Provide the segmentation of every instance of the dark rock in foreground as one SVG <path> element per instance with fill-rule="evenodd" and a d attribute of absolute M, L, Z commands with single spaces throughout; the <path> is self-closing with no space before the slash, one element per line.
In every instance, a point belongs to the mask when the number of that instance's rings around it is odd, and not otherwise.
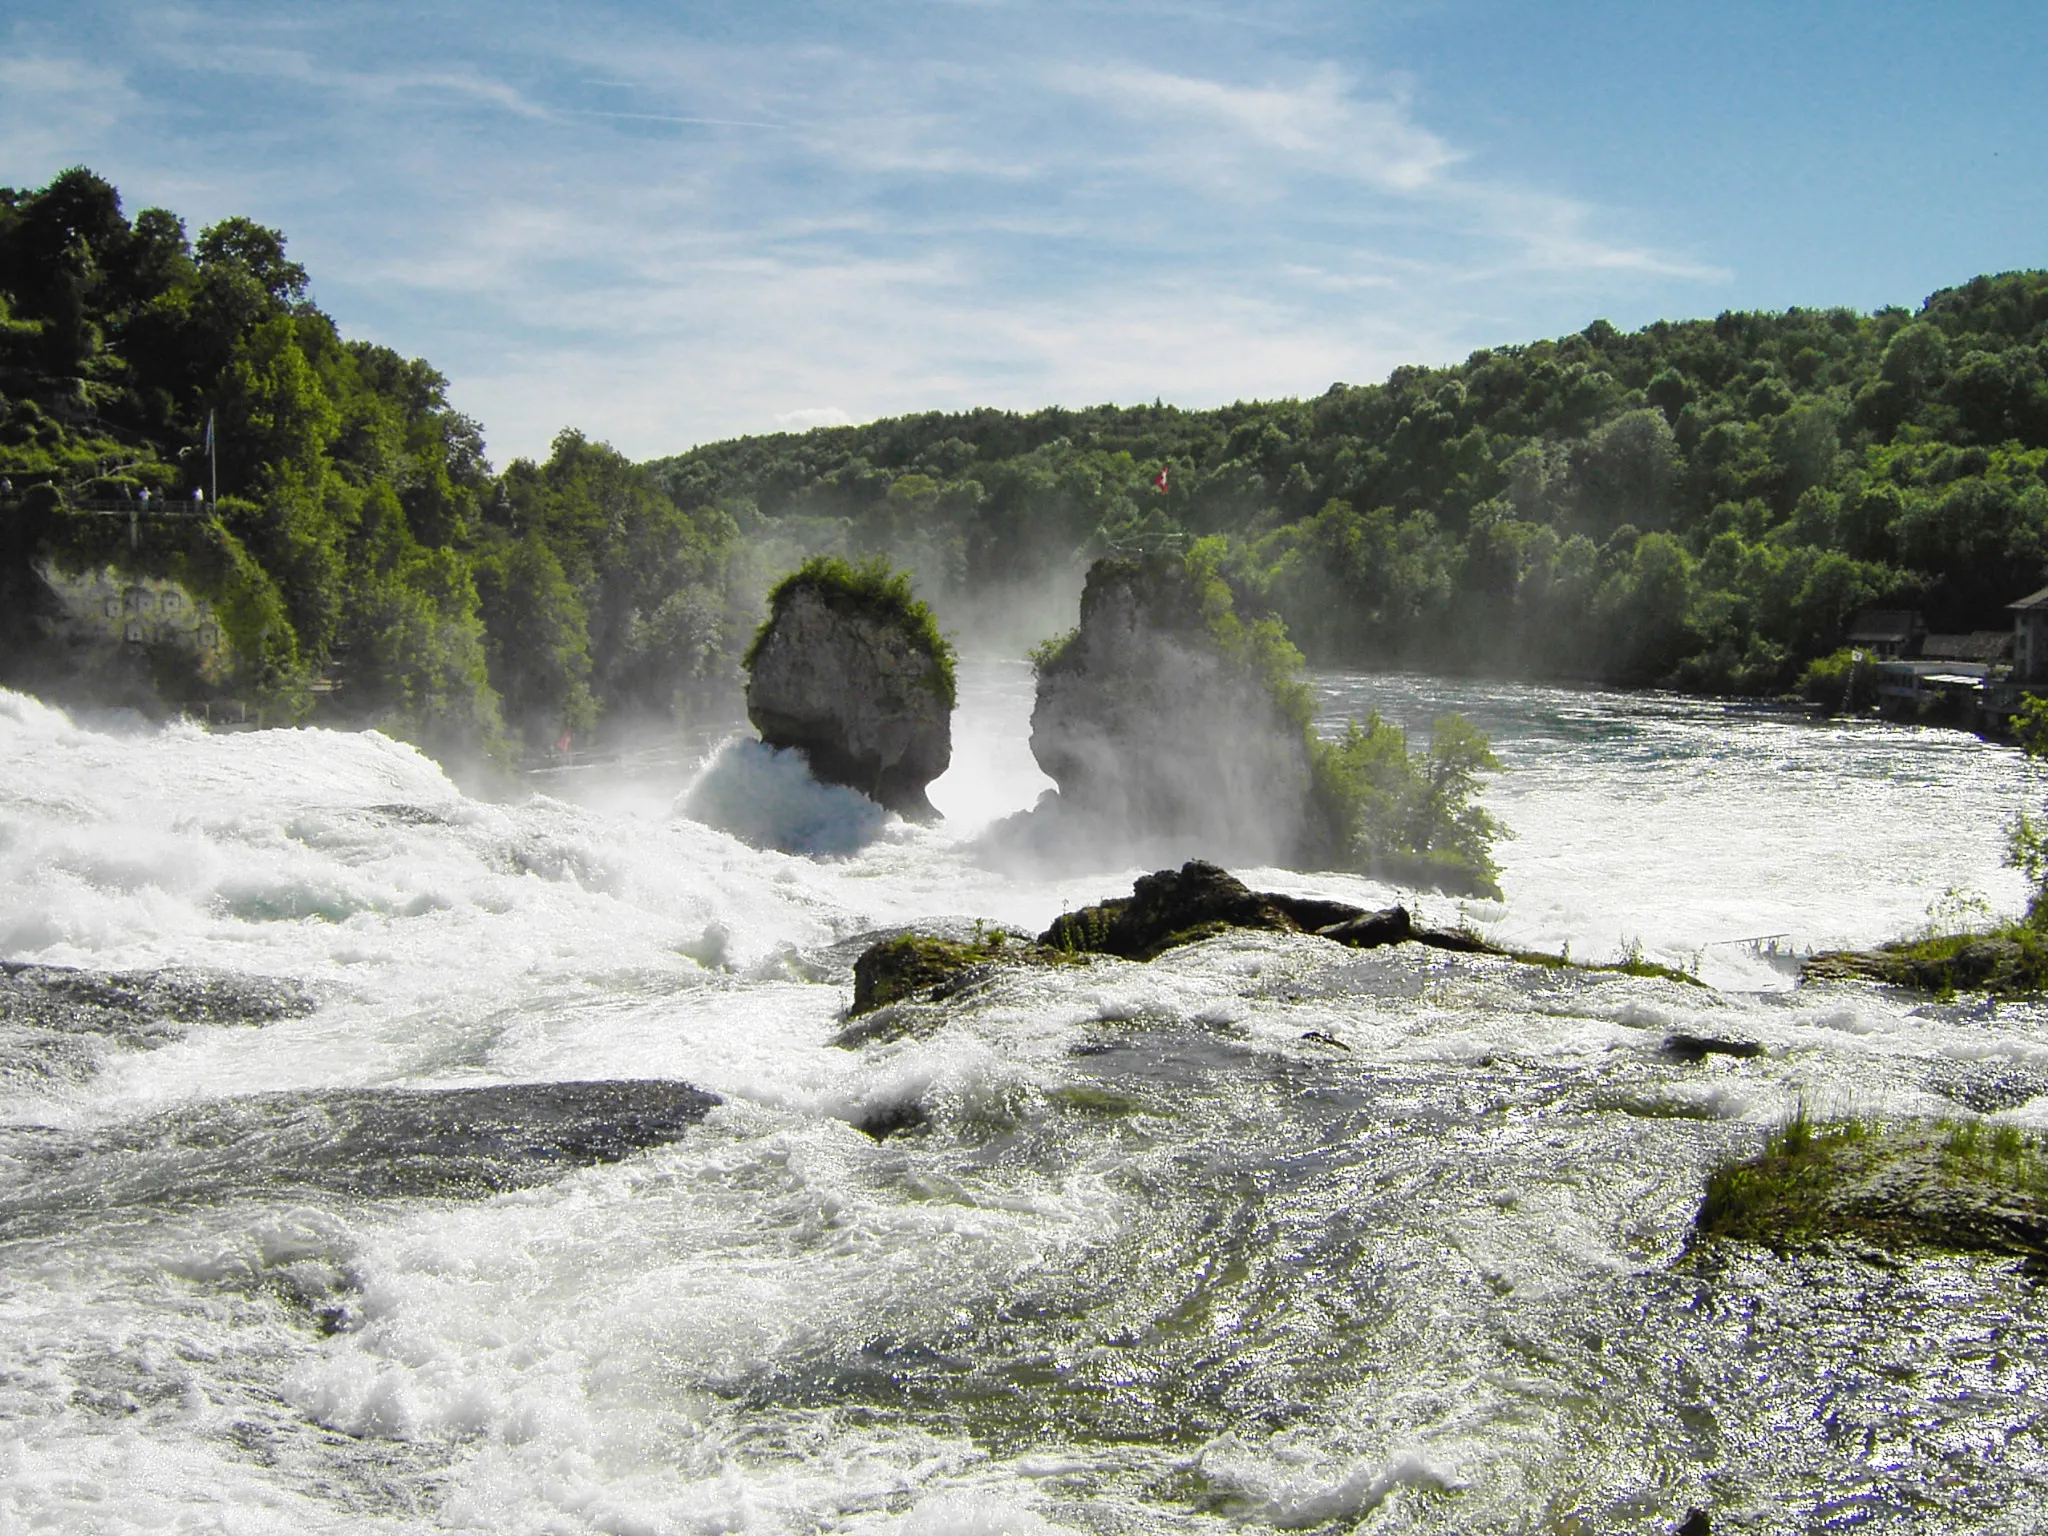
<path fill-rule="evenodd" d="M 1673 1062 L 1696 1065 L 1715 1055 L 1723 1055 L 1738 1059 L 1753 1059 L 1763 1055 L 1763 1047 L 1759 1042 L 1678 1032 L 1666 1036 L 1659 1053 Z"/>
<path fill-rule="evenodd" d="M 802 750 L 816 779 L 856 789 L 883 806 L 917 820 L 938 819 L 924 790 L 949 766 L 952 689 L 948 659 L 920 604 L 915 615 L 863 597 L 857 589 L 798 573 L 775 592 L 772 611 L 749 657 L 748 716 L 769 746 Z"/>
<path fill-rule="evenodd" d="M 1316 934 L 1351 947 L 1371 948 L 1411 941 L 1462 952 L 1504 954 L 1472 933 L 1418 927 L 1405 908 L 1398 906 L 1375 912 L 1332 901 L 1252 890 L 1226 871 L 1205 861 L 1190 860 L 1180 868 L 1139 877 L 1129 898 L 1116 898 L 1061 916 L 1039 939 L 1039 944 L 1063 952 L 1108 954 L 1146 961 L 1170 948 L 1197 941 L 1234 928 Z"/>

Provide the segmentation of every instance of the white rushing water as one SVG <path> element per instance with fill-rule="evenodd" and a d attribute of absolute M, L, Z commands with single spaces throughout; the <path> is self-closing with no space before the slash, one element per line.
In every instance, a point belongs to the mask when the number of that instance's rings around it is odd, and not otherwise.
<path fill-rule="evenodd" d="M 838 1047 L 860 936 L 893 926 L 1042 928 L 1062 910 L 1128 890 L 1133 869 L 1024 880 L 978 862 L 974 834 L 1046 788 L 1026 749 L 1027 669 L 964 666 L 954 771 L 932 788 L 944 826 L 886 824 L 736 748 L 707 770 L 725 800 L 854 852 L 816 857 L 762 851 L 680 813 L 687 781 L 655 770 L 564 773 L 518 804 L 470 800 L 415 751 L 375 735 L 97 726 L 0 692 L 0 958 L 13 964 L 0 1034 L 0 1531 L 758 1532 L 1668 1531 L 1696 1506 L 1721 1530 L 2036 1530 L 2048 1521 L 2048 1308 L 2007 1262 L 1685 1252 L 1703 1175 L 1797 1105 L 2048 1125 L 2048 1017 L 2032 1006 L 1918 1003 L 1864 987 L 1798 988 L 1771 952 L 1880 941 L 1972 899 L 2013 911 L 2022 889 L 2000 862 L 2006 820 L 2048 790 L 2017 753 L 1950 732 L 1730 715 L 1703 701 L 1394 678 L 1322 679 L 1331 715 L 1375 708 L 1412 727 L 1457 707 L 1494 735 L 1505 902 L 1418 898 L 1425 915 L 1594 961 L 1638 948 L 1714 988 L 1263 933 L 1226 936 L 1157 959 L 1006 973 L 944 1005 L 901 1007 L 896 1037 Z M 629 1116 L 582 1084 L 622 1079 L 685 1082 L 721 1100 L 612 1145 Z M 1240 870 L 1252 884 L 1383 906 L 1403 893 L 1355 877 Z M 1678 1033 L 1758 1045 L 1750 1059 L 1667 1050 Z M 552 1084 L 547 1102 L 421 1092 Z"/>

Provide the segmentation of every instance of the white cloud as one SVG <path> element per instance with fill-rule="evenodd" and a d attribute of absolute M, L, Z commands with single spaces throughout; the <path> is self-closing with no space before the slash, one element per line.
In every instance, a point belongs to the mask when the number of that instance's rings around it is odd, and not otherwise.
<path fill-rule="evenodd" d="M 1249 87 L 1138 66 L 1068 66 L 1048 72 L 1048 83 L 1122 114 L 1156 139 L 1173 145 L 1188 162 L 1208 161 L 1218 156 L 1240 163 L 1259 150 L 1279 152 L 1281 171 L 1316 170 L 1404 193 L 1428 187 L 1461 158 L 1440 136 L 1414 122 L 1409 104 L 1395 98 L 1357 99 L 1342 71 L 1327 65 L 1309 71 L 1298 85 Z"/>
<path fill-rule="evenodd" d="M 109 142 L 116 129 L 140 102 L 120 69 L 75 58 L 43 55 L 0 56 L 0 177 L 35 185 L 56 171 L 89 158 Z"/>
<path fill-rule="evenodd" d="M 788 431 L 801 432 L 821 427 L 839 427 L 853 425 L 856 418 L 838 406 L 809 407 L 777 414 L 772 418 L 778 427 Z"/>
<path fill-rule="evenodd" d="M 1693 283 L 1726 275 L 1638 238 L 1612 239 L 1613 215 L 1540 186 L 1486 178 L 1407 92 L 1362 84 L 1358 70 L 1280 58 L 1256 38 L 1239 55 L 1124 63 L 1146 51 L 1067 35 L 1058 58 L 990 45 L 931 50 L 906 33 L 794 42 L 741 28 L 707 43 L 666 22 L 623 34 L 599 11 L 573 30 L 514 6 L 499 25 L 419 48 L 354 11 L 276 14 L 228 4 L 220 13 L 135 9 L 114 63 L 0 60 L 0 141 L 47 117 L 51 138 L 15 160 L 31 178 L 88 157 L 137 203 L 165 202 L 199 222 L 237 211 L 283 228 L 345 332 L 426 357 L 450 377 L 455 404 L 483 421 L 498 457 L 539 453 L 566 422 L 641 456 L 747 431 L 805 428 L 921 409 L 1166 398 L 1186 405 L 1307 392 L 1534 333 L 1516 304 L 1621 283 Z M 144 101 L 123 83 L 160 81 Z"/>

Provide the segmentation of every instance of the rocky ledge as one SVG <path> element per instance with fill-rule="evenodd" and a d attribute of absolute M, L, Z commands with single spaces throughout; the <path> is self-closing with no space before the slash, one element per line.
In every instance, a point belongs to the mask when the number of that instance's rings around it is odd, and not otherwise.
<path fill-rule="evenodd" d="M 1130 894 L 1062 915 L 1036 938 L 984 926 L 965 939 L 901 933 L 871 944 L 856 961 L 851 1019 L 902 1000 L 943 1001 L 1008 968 L 1084 963 L 1095 955 L 1147 961 L 1166 951 L 1234 929 L 1314 934 L 1351 947 L 1366 948 L 1409 942 L 1465 953 L 1506 954 L 1470 932 L 1418 926 L 1404 906 L 1372 911 L 1338 902 L 1252 890 L 1221 867 L 1193 860 L 1179 868 L 1140 877 Z M 854 1028 L 841 1035 L 840 1044 L 858 1044 L 877 1036 L 875 1029 Z"/>
<path fill-rule="evenodd" d="M 1412 942 L 1450 952 L 1491 956 L 1558 970 L 1628 974 L 1699 986 L 1697 978 L 1641 959 L 1606 965 L 1578 965 L 1556 954 L 1505 950 L 1467 929 L 1420 925 L 1403 905 L 1374 910 L 1323 899 L 1255 891 L 1215 864 L 1193 859 L 1179 868 L 1139 877 L 1128 897 L 1116 897 L 1060 916 L 1036 939 L 980 924 L 968 938 L 897 932 L 868 946 L 855 963 L 851 1020 L 900 1001 L 938 1002 L 959 995 L 1002 972 L 1020 967 L 1079 964 L 1101 955 L 1146 962 L 1171 949 L 1235 930 L 1309 934 L 1359 950 Z M 886 1025 L 854 1024 L 834 1041 L 852 1047 L 896 1032 Z M 1703 1053 L 1755 1054 L 1748 1045 L 1704 1041 Z"/>
<path fill-rule="evenodd" d="M 1831 951 L 1814 955 L 1801 966 L 1801 981 L 1869 981 L 1936 994 L 1970 991 L 2012 996 L 2037 994 L 2048 989 L 2048 960 L 2039 930 L 2016 927 L 2002 932 L 1951 935 L 1929 939 L 1901 940 L 1870 951 Z"/>
<path fill-rule="evenodd" d="M 1711 1175 L 1695 1225 L 1695 1237 L 1755 1242 L 1783 1251 L 1842 1241 L 1884 1253 L 1916 1249 L 1986 1253 L 2024 1258 L 2038 1268 L 2048 1261 L 2048 1158 L 2037 1135 L 2006 1123 L 1880 1124 L 1849 1120 L 1816 1124 L 1802 1115 L 1772 1135 L 1758 1156 L 1725 1165 Z"/>

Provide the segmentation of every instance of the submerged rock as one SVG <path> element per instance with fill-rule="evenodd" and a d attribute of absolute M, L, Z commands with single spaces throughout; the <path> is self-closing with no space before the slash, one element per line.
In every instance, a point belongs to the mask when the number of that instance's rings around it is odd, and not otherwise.
<path fill-rule="evenodd" d="M 1034 759 L 1059 788 L 1032 814 L 1043 837 L 1064 834 L 1078 848 L 1169 846 L 1192 842 L 1225 858 L 1266 863 L 1293 862 L 1304 842 L 1311 788 L 1310 756 L 1302 722 L 1247 658 L 1229 654 L 1204 612 L 1202 591 L 1178 557 L 1099 560 L 1088 572 L 1077 631 L 1041 661 L 1030 743 Z"/>
<path fill-rule="evenodd" d="M 1677 1032 L 1666 1036 L 1659 1053 L 1671 1061 L 1695 1066 L 1713 1055 L 1723 1055 L 1738 1059 L 1753 1059 L 1762 1055 L 1764 1048 L 1760 1042 Z"/>
<path fill-rule="evenodd" d="M 12 1148 L 20 1178 L 0 1202 L 0 1234 L 73 1222 L 79 1204 L 104 1209 L 174 1200 L 212 1200 L 295 1187 L 374 1198 L 402 1196 L 476 1197 L 549 1181 L 576 1167 L 616 1161 L 636 1151 L 676 1141 L 721 1101 L 714 1095 L 672 1080 L 624 1080 L 500 1085 L 453 1089 L 362 1089 L 272 1094 L 201 1102 L 78 1141 L 62 1136 Z"/>
<path fill-rule="evenodd" d="M 875 567 L 851 567 L 840 561 L 813 561 L 777 586 L 770 599 L 771 610 L 748 655 L 748 716 L 769 746 L 801 750 L 819 781 L 846 786 L 912 819 L 938 819 L 924 789 L 949 766 L 954 695 L 951 655 L 924 605 L 910 596 L 908 581 Z"/>
<path fill-rule="evenodd" d="M 18 962 L 0 962 L 0 1019 L 47 1030 L 102 1033 L 140 1040 L 183 1034 L 181 1026 L 197 1024 L 259 1025 L 310 1013 L 318 1003 L 308 989 L 292 979 L 185 968 L 104 972 Z"/>
<path fill-rule="evenodd" d="M 83 1082 L 94 1076 L 113 1055 L 123 1050 L 152 1050 L 184 1038 L 196 1026 L 256 1027 L 312 1012 L 319 1001 L 310 990 L 291 979 L 186 968 L 120 972 L 103 972 L 17 962 L 0 962 L 0 1084 L 12 1079 Z"/>

